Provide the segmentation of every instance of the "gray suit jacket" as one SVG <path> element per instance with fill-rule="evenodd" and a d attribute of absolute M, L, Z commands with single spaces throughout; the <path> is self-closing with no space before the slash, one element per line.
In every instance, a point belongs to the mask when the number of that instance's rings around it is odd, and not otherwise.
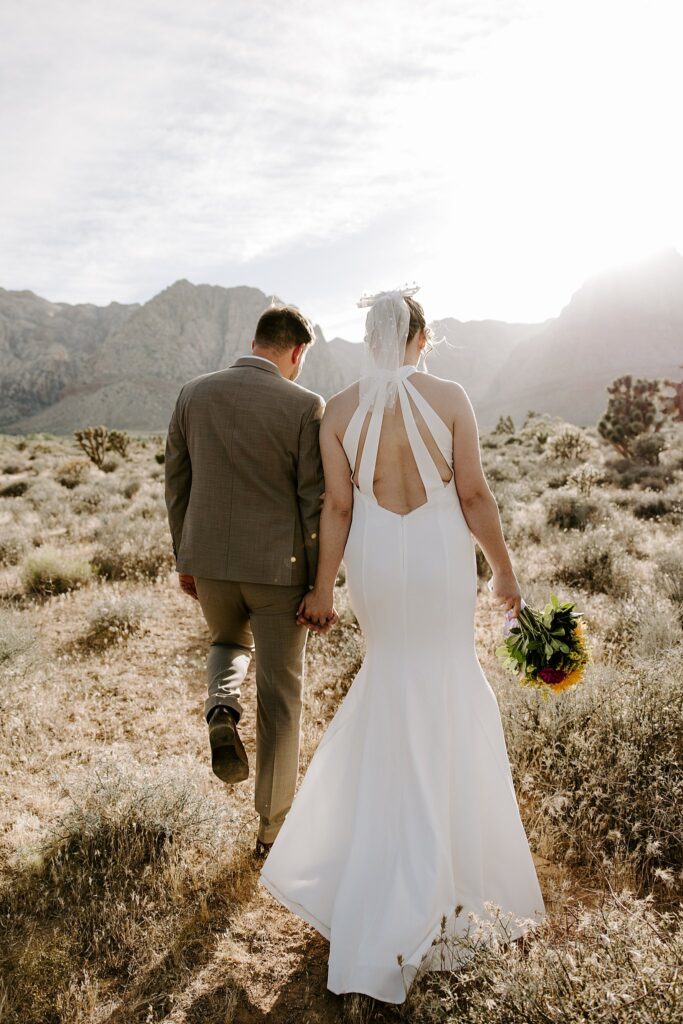
<path fill-rule="evenodd" d="M 317 566 L 319 518 L 324 481 L 318 438 L 324 403 L 320 396 L 283 377 L 275 365 L 246 355 L 227 368 L 192 379 L 181 388 L 169 425 L 165 451 L 165 497 L 177 571 L 201 577 L 258 583 L 312 586 Z"/>

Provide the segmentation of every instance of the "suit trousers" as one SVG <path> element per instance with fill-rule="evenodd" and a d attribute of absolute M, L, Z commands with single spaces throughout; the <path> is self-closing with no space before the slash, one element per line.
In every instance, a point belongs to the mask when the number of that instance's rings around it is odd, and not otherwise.
<path fill-rule="evenodd" d="M 301 585 L 292 586 L 252 583 L 195 577 L 198 599 L 210 632 L 210 645 L 207 663 L 208 694 L 204 707 L 205 718 L 217 705 L 230 706 L 241 717 L 243 710 L 240 700 L 241 688 L 252 657 L 255 652 L 257 703 L 256 730 L 255 806 L 260 818 L 258 837 L 266 843 L 274 840 L 292 803 L 297 782 L 304 675 L 304 657 L 307 628 L 296 624 L 296 611 L 307 589 Z"/>

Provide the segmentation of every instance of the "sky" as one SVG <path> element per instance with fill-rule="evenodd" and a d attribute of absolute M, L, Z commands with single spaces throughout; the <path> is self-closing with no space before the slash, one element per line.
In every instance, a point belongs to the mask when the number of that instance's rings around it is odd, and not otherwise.
<path fill-rule="evenodd" d="M 672 245 L 683 252 L 683 143 L 681 129 L 683 5 L 677 0 L 425 0 L 418 4 L 401 0 L 277 0 L 192 0 L 3 0 L 0 47 L 0 287 L 32 290 L 55 302 L 143 302 L 177 279 L 227 286 L 249 285 L 297 304 L 327 335 L 360 340 L 365 312 L 355 306 L 361 294 L 417 281 L 427 316 L 535 322 L 556 315 L 587 276 Z"/>

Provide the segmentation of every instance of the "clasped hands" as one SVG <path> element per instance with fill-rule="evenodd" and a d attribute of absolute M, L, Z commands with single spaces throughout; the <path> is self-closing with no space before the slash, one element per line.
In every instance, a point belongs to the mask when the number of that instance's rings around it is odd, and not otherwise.
<path fill-rule="evenodd" d="M 332 596 L 327 597 L 320 594 L 314 590 L 309 592 L 301 602 L 297 610 L 296 617 L 297 624 L 304 625 L 311 631 L 322 634 L 338 623 L 339 619 Z M 195 578 L 190 574 L 179 573 L 179 584 L 182 591 L 198 601 Z"/>
<path fill-rule="evenodd" d="M 339 617 L 334 606 L 333 595 L 322 595 L 313 588 L 302 600 L 297 610 L 296 622 L 300 625 L 305 625 L 310 631 L 323 634 L 339 622 Z"/>

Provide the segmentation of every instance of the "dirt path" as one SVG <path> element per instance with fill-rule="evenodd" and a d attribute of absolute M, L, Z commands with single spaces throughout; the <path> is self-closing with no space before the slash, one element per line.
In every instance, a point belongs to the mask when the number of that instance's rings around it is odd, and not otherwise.
<path fill-rule="evenodd" d="M 328 943 L 317 931 L 283 908 L 257 881 L 259 867 L 255 865 L 252 896 L 243 906 L 231 932 L 235 947 L 230 963 L 231 973 L 238 990 L 234 1019 L 237 1024 L 255 1024 L 266 1020 L 275 1024 L 330 1024 L 346 1019 L 345 1005 L 349 1000 L 333 994 L 326 988 Z M 323 644 L 312 636 L 308 646 L 314 650 L 307 671 L 304 742 L 304 759 L 311 754 L 325 723 L 312 726 L 310 720 L 319 710 L 319 695 L 334 686 L 346 668 L 335 649 L 342 641 L 338 638 L 331 643 L 332 650 L 325 657 Z M 255 756 L 254 724 L 256 711 L 254 669 L 252 664 L 243 693 L 244 713 L 240 732 L 252 764 Z M 534 856 L 545 901 L 551 911 L 557 893 L 567 876 L 560 868 L 541 856 Z M 245 830 L 255 836 L 257 819 L 253 806 L 253 773 L 245 783 L 231 788 L 231 799 L 238 800 L 242 809 Z M 379 1024 L 402 1019 L 400 1010 L 388 1006 L 384 1009 L 376 1005 L 371 1018 Z M 197 703 L 204 698 L 204 675 L 193 682 Z M 169 1022 L 194 1019 L 172 1016 Z M 301 778 L 305 767 L 302 763 Z"/>
<path fill-rule="evenodd" d="M 204 720 L 206 629 L 199 608 L 175 588 L 175 575 L 162 582 L 124 585 L 125 594 L 145 601 L 144 631 L 121 646 L 98 654 L 83 646 L 83 629 L 93 603 L 107 596 L 108 587 L 90 588 L 42 603 L 27 604 L 24 615 L 40 637 L 40 658 L 25 680 L 21 709 L 12 709 L 17 718 L 16 749 L 7 783 L 10 798 L 0 820 L 6 839 L 19 819 L 36 833 L 67 804 L 68 780 L 73 774 L 89 777 L 105 756 L 132 760 L 138 765 L 198 773 L 207 792 L 225 803 L 235 816 L 235 841 L 244 863 L 239 906 L 220 906 L 225 892 L 217 893 L 217 906 L 208 901 L 205 924 L 195 916 L 160 955 L 160 962 L 132 981 L 124 996 L 99 992 L 97 1020 L 103 1024 L 127 1024 L 146 1020 L 171 1024 L 213 1024 L 218 1021 L 323 1024 L 346 1020 L 370 1020 L 366 1012 L 349 1012 L 349 997 L 334 996 L 326 987 L 328 942 L 312 928 L 284 909 L 258 882 L 259 865 L 251 856 L 258 819 L 253 803 L 256 698 L 253 662 L 243 692 L 244 713 L 240 730 L 253 768 L 246 782 L 228 788 L 211 773 L 207 728 Z M 329 639 L 309 638 L 300 778 L 324 728 L 356 670 L 363 647 L 347 609 L 343 609 L 343 626 Z M 560 869 L 539 857 L 535 861 L 549 910 L 564 878 Z M 370 1019 L 380 1022 L 405 1019 L 396 1008 L 375 1006 Z"/>

